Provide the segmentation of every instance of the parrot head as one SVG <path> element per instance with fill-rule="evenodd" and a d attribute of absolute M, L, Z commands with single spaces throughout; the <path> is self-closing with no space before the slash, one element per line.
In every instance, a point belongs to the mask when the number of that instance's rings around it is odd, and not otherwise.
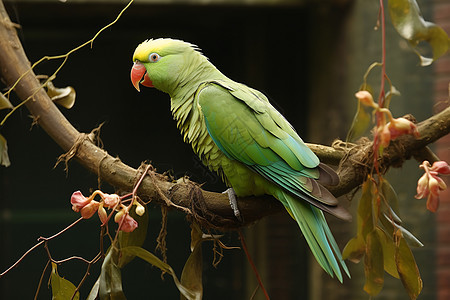
<path fill-rule="evenodd" d="M 131 70 L 131 81 L 135 88 L 140 91 L 139 83 L 148 87 L 154 87 L 164 92 L 171 94 L 176 87 L 196 64 L 202 56 L 197 50 L 196 46 L 186 42 L 179 40 L 164 38 L 158 39 L 149 39 L 140 44 L 136 49 L 133 56 L 133 66 Z"/>

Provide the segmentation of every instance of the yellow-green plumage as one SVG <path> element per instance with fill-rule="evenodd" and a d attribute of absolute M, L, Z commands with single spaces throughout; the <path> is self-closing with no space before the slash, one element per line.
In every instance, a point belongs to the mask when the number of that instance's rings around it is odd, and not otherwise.
<path fill-rule="evenodd" d="M 278 199 L 297 222 L 319 264 L 332 276 L 336 275 L 338 279 L 342 281 L 341 267 L 348 275 L 348 271 L 320 208 L 342 218 L 348 218 L 348 214 L 337 206 L 337 201 L 317 180 L 321 180 L 328 184 L 336 184 L 337 176 L 332 170 L 321 164 L 316 156 L 304 143 L 284 117 L 273 107 L 262 93 L 228 78 L 219 71 L 192 45 L 179 40 L 165 39 L 147 40 L 136 48 L 132 61 L 144 65 L 148 76 L 155 87 L 169 94 L 171 98 L 171 110 L 185 141 L 191 144 L 194 151 L 206 166 L 221 175 L 226 184 L 234 189 L 237 196 L 243 196 L 269 194 Z"/>

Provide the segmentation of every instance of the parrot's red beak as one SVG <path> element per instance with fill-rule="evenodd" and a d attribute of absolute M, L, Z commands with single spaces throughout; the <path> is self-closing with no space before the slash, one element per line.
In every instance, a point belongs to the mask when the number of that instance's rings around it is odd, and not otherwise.
<path fill-rule="evenodd" d="M 135 61 L 131 70 L 131 74 L 130 74 L 132 85 L 138 90 L 136 91 L 140 91 L 139 84 L 140 83 L 145 86 L 149 87 L 153 87 L 153 83 L 152 82 L 148 76 L 145 66 L 141 63 L 137 61 Z M 141 81 L 142 77 L 145 79 Z"/>

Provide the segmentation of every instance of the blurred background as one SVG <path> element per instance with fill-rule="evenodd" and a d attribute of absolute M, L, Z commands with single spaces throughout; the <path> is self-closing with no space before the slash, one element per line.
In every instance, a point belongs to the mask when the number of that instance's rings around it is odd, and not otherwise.
<path fill-rule="evenodd" d="M 381 59 L 381 33 L 375 29 L 378 13 L 378 1 L 352 0 L 173 0 L 136 0 L 115 25 L 102 32 L 91 48 L 86 47 L 73 54 L 53 82 L 58 87 L 73 86 L 78 94 L 75 106 L 62 112 L 80 132 L 89 132 L 104 122 L 100 136 L 107 151 L 135 169 L 145 160 L 149 160 L 161 172 L 169 171 L 175 177 L 188 176 L 209 190 L 222 191 L 226 189 L 218 177 L 203 167 L 188 145 L 184 144 L 170 112 L 169 96 L 154 89 L 142 88 L 138 94 L 129 80 L 134 48 L 145 39 L 163 37 L 178 38 L 198 45 L 206 56 L 227 76 L 264 92 L 279 111 L 283 113 L 307 142 L 329 144 L 336 138 L 345 139 L 356 109 L 355 94 L 369 65 Z M 51 236 L 79 217 L 71 211 L 70 196 L 77 189 L 86 195 L 97 188 L 97 178 L 72 161 L 66 174 L 62 165 L 53 168 L 61 150 L 38 126 L 33 126 L 27 110 L 23 108 L 16 112 L 1 130 L 8 142 L 11 167 L 0 169 L 0 266 L 2 272 L 34 244 L 39 236 Z M 295 222 L 285 212 L 266 218 L 244 230 L 248 245 L 272 299 L 369 299 L 362 289 L 364 282 L 363 265 L 349 262 L 352 277 L 341 284 L 324 273 L 314 260 Z M 18 33 L 30 61 L 34 62 L 46 55 L 63 54 L 93 37 L 97 31 L 114 19 L 127 2 L 122 0 L 17 1 L 3 1 L 12 21 L 20 25 Z M 418 164 L 412 161 L 388 174 L 401 202 L 402 218 L 406 227 L 424 243 L 425 247 L 413 250 L 425 285 L 419 299 L 448 299 L 450 295 L 450 242 L 446 233 L 450 223 L 445 217 L 448 194 L 442 200 L 441 213 L 436 216 L 426 210 L 424 201 L 414 199 L 416 181 L 420 176 Z M 419 67 L 417 57 L 395 31 L 387 16 L 387 74 L 402 96 L 394 99 L 391 108 L 396 117 L 410 112 L 420 121 L 433 114 L 434 102 L 447 100 L 450 75 L 449 54 L 430 67 Z M 213 255 L 212 244 L 204 243 L 204 299 L 250 299 L 257 285 L 243 251 L 225 249 L 223 260 L 216 268 L 212 266 Z M 159 270 L 137 259 L 123 269 L 123 286 L 128 299 L 175 299 L 180 296 L 170 276 L 161 281 Z M 39 248 L 0 281 L 0 299 L 28 299 L 33 298 L 47 258 L 44 248 Z M 75 255 L 90 259 L 98 253 L 99 221 L 93 217 L 48 244 L 53 258 L 60 259 Z M 184 215 L 170 211 L 167 236 L 168 262 L 180 277 L 183 265 L 189 255 L 190 229 Z M 418 1 L 426 20 L 433 20 L 450 32 L 450 4 L 447 0 L 424 1 Z M 329 222 L 341 249 L 355 233 L 356 225 L 329 217 Z M 159 206 L 150 204 L 149 234 L 144 247 L 153 252 L 161 221 Z M 385 288 L 376 299 L 409 299 L 400 282 L 386 274 Z M 80 281 L 86 270 L 86 264 L 69 261 L 58 268 L 60 275 L 75 283 Z M 35 70 L 36 74 L 52 74 L 62 61 L 43 62 Z M 81 291 L 81 299 L 85 298 L 100 272 L 96 264 Z M 237 234 L 230 232 L 224 234 L 223 241 L 227 246 L 239 246 Z M 48 299 L 51 294 L 47 286 L 47 272 L 38 299 Z M 444 140 L 437 148 L 443 159 L 450 154 Z M 357 203 L 349 197 L 342 197 L 344 204 L 354 211 Z M 379 74 L 375 72 L 371 81 L 376 90 Z M 115 190 L 104 183 L 102 190 L 111 193 Z M 262 293 L 258 291 L 254 299 L 262 299 Z"/>

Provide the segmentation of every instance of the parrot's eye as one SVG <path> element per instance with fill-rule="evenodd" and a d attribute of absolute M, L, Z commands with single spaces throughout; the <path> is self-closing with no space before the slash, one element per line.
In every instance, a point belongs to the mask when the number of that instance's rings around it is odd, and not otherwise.
<path fill-rule="evenodd" d="M 149 56 L 149 61 L 152 62 L 156 62 L 160 59 L 160 55 L 156 53 L 151 53 Z"/>

